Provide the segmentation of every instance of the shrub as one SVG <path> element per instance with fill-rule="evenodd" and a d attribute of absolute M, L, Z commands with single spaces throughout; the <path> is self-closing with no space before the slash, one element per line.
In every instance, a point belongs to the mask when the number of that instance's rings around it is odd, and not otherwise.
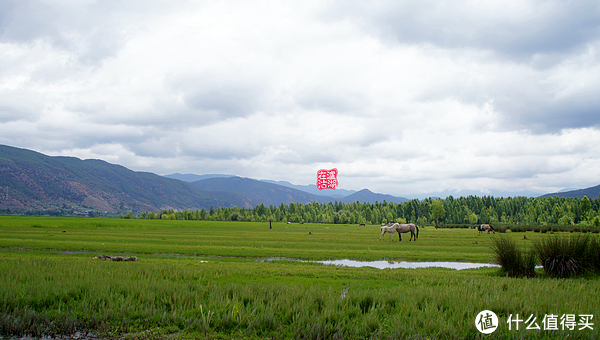
<path fill-rule="evenodd" d="M 574 277 L 582 274 L 594 267 L 594 257 L 598 257 L 593 253 L 598 252 L 598 240 L 593 240 L 587 235 L 579 235 L 568 238 L 555 236 L 542 239 L 542 240 L 534 242 L 535 249 L 545 271 L 549 276 L 563 278 Z"/>
<path fill-rule="evenodd" d="M 511 232 L 526 232 L 528 228 L 525 226 L 511 226 L 510 228 Z"/>
<path fill-rule="evenodd" d="M 495 228 L 497 232 L 502 233 L 506 233 L 506 232 L 508 228 L 506 226 L 500 225 L 501 226 L 496 225 L 496 226 L 493 227 Z"/>
<path fill-rule="evenodd" d="M 521 276 L 531 277 L 535 276 L 535 266 L 536 256 L 531 250 L 524 253 L 519 249 L 518 249 L 514 240 L 506 237 L 500 237 L 498 238 L 494 238 L 494 243 L 491 247 L 495 254 L 494 259 L 494 263 L 498 264 L 510 277 L 523 277 Z"/>

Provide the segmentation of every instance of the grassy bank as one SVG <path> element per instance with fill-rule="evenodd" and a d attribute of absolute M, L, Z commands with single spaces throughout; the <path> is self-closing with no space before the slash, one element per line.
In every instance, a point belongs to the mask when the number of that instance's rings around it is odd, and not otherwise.
<path fill-rule="evenodd" d="M 485 338 L 475 327 L 475 316 L 484 309 L 495 311 L 500 320 L 500 328 L 485 339 L 565 337 L 591 339 L 598 338 L 600 325 L 591 330 L 554 331 L 534 330 L 509 330 L 506 322 L 510 314 L 526 318 L 533 314 L 541 327 L 544 315 L 582 314 L 600 315 L 600 282 L 597 276 L 589 275 L 574 279 L 550 279 L 540 270 L 537 278 L 507 278 L 496 267 L 458 271 L 449 269 L 403 269 L 345 268 L 290 260 L 262 261 L 262 257 L 314 258 L 478 260 L 491 262 L 491 235 L 481 235 L 471 230 L 421 230 L 418 242 L 381 242 L 372 227 L 320 225 L 275 225 L 272 231 L 264 224 L 169 221 L 148 222 L 98 219 L 0 218 L 0 335 L 72 334 L 77 330 L 89 330 L 106 337 L 139 339 L 198 338 L 398 339 L 402 338 L 463 339 Z M 115 262 L 92 259 L 99 253 L 121 254 L 134 253 L 139 257 L 136 262 Z M 521 233 L 516 234 L 520 247 L 526 245 Z M 199 255 L 214 255 L 208 258 L 194 258 Z"/>

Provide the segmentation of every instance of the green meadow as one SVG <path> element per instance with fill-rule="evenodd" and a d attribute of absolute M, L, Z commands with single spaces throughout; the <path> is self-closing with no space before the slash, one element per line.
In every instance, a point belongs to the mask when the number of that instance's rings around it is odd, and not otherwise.
<path fill-rule="evenodd" d="M 600 337 L 598 318 L 600 314 L 600 279 L 595 273 L 572 279 L 548 278 L 540 268 L 536 278 L 509 278 L 498 268 L 460 270 L 436 268 L 414 269 L 389 269 L 337 267 L 308 261 L 329 259 L 492 262 L 493 234 L 479 234 L 475 229 L 450 229 L 420 228 L 418 242 L 408 242 L 409 234 L 403 234 L 403 242 L 380 241 L 379 226 L 274 223 L 244 222 L 182 221 L 0 216 L 0 336 L 19 336 L 67 335 L 87 331 L 107 339 L 264 339 L 517 339 L 570 338 L 593 339 Z M 482 335 L 475 326 L 476 315 L 483 310 L 491 310 L 499 316 L 499 328 L 490 335 Z M 507 233 L 502 236 L 511 238 L 524 249 L 548 235 L 533 232 Z M 525 322 L 509 330 L 507 319 L 517 315 L 526 321 L 532 315 L 540 329 L 528 329 Z M 99 254 L 137 256 L 136 262 L 119 262 L 93 259 Z M 576 319 L 572 329 L 560 325 L 560 317 L 564 315 L 574 315 Z M 543 317 L 557 315 L 557 331 L 551 323 L 543 324 Z M 588 328 L 580 319 L 580 315 L 594 315 Z"/>

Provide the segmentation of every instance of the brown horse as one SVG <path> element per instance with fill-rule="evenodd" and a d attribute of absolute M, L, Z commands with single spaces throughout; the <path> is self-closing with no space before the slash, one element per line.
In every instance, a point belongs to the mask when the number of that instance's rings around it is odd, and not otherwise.
<path fill-rule="evenodd" d="M 410 232 L 411 236 L 409 240 L 410 242 L 414 236 L 414 241 L 416 241 L 418 237 L 419 232 L 419 228 L 414 224 L 410 223 L 411 224 L 389 223 L 388 226 L 390 226 L 395 227 L 395 228 L 399 235 L 399 241 L 402 241 L 401 234 L 401 233 L 405 233 Z"/>
<path fill-rule="evenodd" d="M 489 224 L 483 224 L 479 226 L 478 227 L 479 234 L 481 234 L 481 232 L 485 231 L 489 234 L 490 230 L 491 231 L 495 234 L 495 230 L 491 224 L 491 223 Z"/>

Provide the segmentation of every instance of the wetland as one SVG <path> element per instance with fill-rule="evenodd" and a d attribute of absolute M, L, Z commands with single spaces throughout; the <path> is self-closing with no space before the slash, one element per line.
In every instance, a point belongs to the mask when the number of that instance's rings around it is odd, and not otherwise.
<path fill-rule="evenodd" d="M 493 310 L 502 323 L 489 339 L 568 337 L 598 339 L 598 329 L 544 331 L 508 329 L 507 320 L 510 315 L 542 317 L 547 314 L 600 315 L 600 281 L 595 274 L 572 279 L 546 278 L 540 268 L 537 278 L 509 278 L 499 268 L 487 267 L 460 270 L 436 267 L 410 269 L 340 266 L 337 261 L 382 262 L 386 264 L 440 262 L 489 264 L 492 260 L 491 239 L 499 235 L 479 235 L 475 230 L 422 228 L 417 242 L 379 241 L 379 226 L 274 223 L 271 231 L 267 223 L 137 220 L 0 216 L 0 335 L 38 337 L 90 332 L 106 339 L 235 339 L 239 338 L 308 339 L 388 339 L 419 338 L 442 339 L 476 339 L 482 336 L 475 327 L 475 317 L 481 310 Z M 507 232 L 504 236 L 514 238 L 519 247 L 528 247 L 531 241 L 544 235 Z M 101 254 L 138 257 L 136 262 L 117 262 L 92 259 Z"/>

